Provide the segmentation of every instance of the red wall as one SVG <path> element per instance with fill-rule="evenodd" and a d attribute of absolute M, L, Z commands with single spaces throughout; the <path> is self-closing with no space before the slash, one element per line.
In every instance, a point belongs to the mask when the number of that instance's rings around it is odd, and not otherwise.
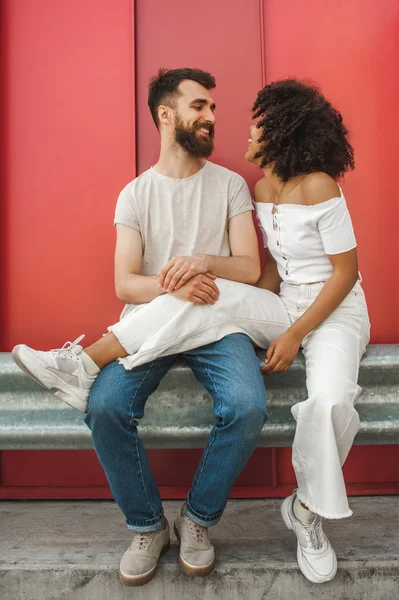
<path fill-rule="evenodd" d="M 15 343 L 23 342 L 45 348 L 57 347 L 85 332 L 91 340 L 100 336 L 106 326 L 117 320 L 121 307 L 113 292 L 113 262 L 114 234 L 112 222 L 116 198 L 121 188 L 135 176 L 135 143 L 133 51 L 133 2 L 129 0 L 70 0 L 63 2 L 48 0 L 3 0 L 3 26 L 4 62 L 2 70 L 5 93 L 4 115 L 6 126 L 3 142 L 6 165 L 3 183 L 6 215 L 2 233 L 7 251 L 2 282 L 7 295 L 2 317 L 5 326 L 1 350 L 10 350 Z"/>
<path fill-rule="evenodd" d="M 348 0 L 344 2 L 321 2 L 317 0 L 279 0 L 264 2 L 265 48 L 267 81 L 292 76 L 311 79 L 320 85 L 325 93 L 341 111 L 350 131 L 355 151 L 356 170 L 346 176 L 344 188 L 354 224 L 357 238 L 360 264 L 372 324 L 371 343 L 399 343 L 398 301 L 399 297 L 399 247 L 398 240 L 399 218 L 398 204 L 399 194 L 399 4 L 398 0 Z"/>
<path fill-rule="evenodd" d="M 95 0 L 56 2 L 49 0 L 3 0 L 1 76 L 6 87 L 1 119 L 6 123 L 2 145 L 4 160 L 2 223 L 2 313 L 1 350 L 9 351 L 15 343 L 23 342 L 44 348 L 56 347 L 84 332 L 91 342 L 119 315 L 120 306 L 113 291 L 114 205 L 120 189 L 135 176 L 135 149 L 139 173 L 157 160 L 159 139 L 146 107 L 147 83 L 158 67 L 195 66 L 212 71 L 219 83 L 214 95 L 217 103 L 216 150 L 212 159 L 244 175 L 252 187 L 261 172 L 244 161 L 253 100 L 264 82 L 291 75 L 314 79 L 341 111 L 351 131 L 356 154 L 357 170 L 348 175 L 344 186 L 359 242 L 360 266 L 369 303 L 373 343 L 398 343 L 398 208 L 398 35 L 399 7 L 396 0 L 352 0 L 330 3 L 313 0 L 214 0 L 210 6 L 192 4 L 184 0 L 169 0 L 166 5 L 157 0 Z M 93 452 L 1 452 L 1 482 L 0 497 L 110 497 L 105 478 Z M 350 493 L 391 492 L 396 489 L 398 461 L 395 447 L 353 448 L 345 468 Z M 258 449 L 236 484 L 235 495 L 279 495 L 288 493 L 294 482 L 289 449 Z M 152 466 L 164 496 L 184 496 L 199 458 L 199 451 L 150 452 Z"/>
<path fill-rule="evenodd" d="M 398 207 L 398 0 L 353 0 L 343 3 L 322 3 L 317 0 L 284 0 L 264 2 L 237 0 L 228 3 L 216 0 L 206 14 L 184 0 L 169 0 L 167 10 L 159 0 L 137 0 L 136 70 L 133 74 L 133 0 L 72 0 L 66 3 L 43 0 L 5 0 L 3 24 L 5 103 L 3 114 L 7 122 L 3 142 L 5 159 L 3 240 L 5 255 L 2 281 L 7 292 L 2 317 L 4 326 L 1 350 L 9 350 L 17 341 L 51 348 L 84 332 L 92 341 L 117 317 L 120 309 L 113 292 L 113 259 L 114 233 L 111 225 L 117 193 L 134 175 L 135 160 L 134 75 L 137 89 L 137 149 L 139 173 L 157 159 L 158 135 L 149 116 L 146 101 L 148 79 L 159 66 L 194 65 L 213 71 L 217 79 L 217 139 L 214 160 L 242 173 L 252 186 L 261 173 L 244 160 L 253 99 L 263 83 L 262 69 L 264 65 L 267 81 L 286 76 L 308 77 L 319 83 L 330 99 L 340 108 L 351 131 L 356 153 L 357 170 L 346 177 L 345 188 L 359 243 L 360 266 L 369 303 L 373 343 L 398 343 Z"/>

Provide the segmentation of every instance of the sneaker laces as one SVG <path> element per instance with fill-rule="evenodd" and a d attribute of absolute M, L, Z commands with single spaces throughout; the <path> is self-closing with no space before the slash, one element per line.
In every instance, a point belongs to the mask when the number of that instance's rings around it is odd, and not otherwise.
<path fill-rule="evenodd" d="M 74 342 L 67 341 L 61 348 L 57 349 L 52 349 L 51 352 L 56 355 L 62 358 L 68 358 L 74 360 L 78 360 L 76 353 L 74 350 L 78 345 L 81 340 L 86 336 L 83 334 L 77 338 Z"/>
<path fill-rule="evenodd" d="M 156 533 L 157 532 L 137 532 L 135 537 L 136 547 L 139 550 L 146 551 L 148 548 Z"/>
<path fill-rule="evenodd" d="M 321 518 L 317 515 L 314 520 L 308 525 L 302 523 L 306 536 L 307 541 L 311 545 L 314 550 L 319 550 L 322 548 L 324 541 L 324 533 L 322 527 Z"/>
<path fill-rule="evenodd" d="M 188 524 L 191 536 L 193 540 L 197 543 L 204 543 L 205 541 L 205 533 L 207 530 L 193 521 L 189 518 L 188 519 Z"/>

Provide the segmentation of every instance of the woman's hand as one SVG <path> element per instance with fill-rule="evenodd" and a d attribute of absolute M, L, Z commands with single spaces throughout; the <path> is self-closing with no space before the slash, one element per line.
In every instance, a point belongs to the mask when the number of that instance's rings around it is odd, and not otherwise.
<path fill-rule="evenodd" d="M 261 372 L 266 374 L 283 372 L 288 370 L 297 355 L 301 341 L 294 333 L 288 331 L 273 340 L 266 353 L 265 360 L 266 366 L 260 370 Z"/>
<path fill-rule="evenodd" d="M 213 305 L 219 298 L 220 292 L 215 282 L 216 277 L 210 273 L 199 274 L 191 278 L 190 280 L 177 290 L 171 292 L 171 295 L 186 301 L 201 305 L 209 304 Z"/>

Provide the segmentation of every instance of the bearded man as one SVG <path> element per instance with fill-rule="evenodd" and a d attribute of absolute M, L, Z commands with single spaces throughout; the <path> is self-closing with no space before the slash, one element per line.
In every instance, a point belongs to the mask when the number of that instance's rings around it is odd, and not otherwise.
<path fill-rule="evenodd" d="M 213 150 L 215 105 L 210 93 L 215 86 L 214 76 L 199 69 L 161 70 L 150 82 L 148 104 L 161 138 L 159 161 L 126 186 L 118 198 L 115 219 L 117 238 L 115 257 L 116 295 L 126 303 L 123 315 L 136 305 L 150 302 L 164 292 L 204 306 L 217 302 L 219 291 L 215 282 L 216 276 L 253 285 L 260 277 L 260 265 L 256 235 L 252 219 L 252 203 L 246 183 L 238 174 L 207 161 Z M 209 536 L 209 528 L 218 522 L 226 505 L 232 485 L 255 448 L 262 428 L 267 418 L 264 387 L 257 358 L 250 340 L 246 335 L 237 332 L 219 341 L 182 354 L 197 378 L 213 397 L 215 422 L 187 498 L 175 521 L 175 530 L 180 543 L 180 565 L 187 575 L 204 575 L 214 570 L 215 552 Z M 132 543 L 121 559 L 119 575 L 125 585 L 143 585 L 155 575 L 158 559 L 169 546 L 169 527 L 136 425 L 143 415 L 146 401 L 176 359 L 176 353 L 127 371 L 117 360 L 102 369 L 92 388 L 86 421 L 91 430 L 95 449 L 106 474 L 114 497 L 124 514 L 128 528 L 134 531 Z"/>

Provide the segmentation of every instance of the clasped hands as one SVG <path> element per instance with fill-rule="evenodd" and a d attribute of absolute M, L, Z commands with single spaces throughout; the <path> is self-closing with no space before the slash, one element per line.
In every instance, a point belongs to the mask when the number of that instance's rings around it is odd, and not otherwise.
<path fill-rule="evenodd" d="M 215 282 L 216 276 L 209 272 L 210 268 L 210 257 L 206 255 L 195 255 L 191 256 L 178 256 L 172 257 L 158 275 L 159 284 L 162 290 L 184 300 L 192 302 L 199 305 L 214 304 L 218 300 L 220 292 Z"/>
<path fill-rule="evenodd" d="M 216 276 L 210 273 L 210 257 L 205 255 L 172 257 L 158 275 L 159 285 L 164 291 L 184 300 L 200 305 L 213 304 L 218 300 L 220 292 L 215 282 Z M 296 335 L 288 330 L 273 341 L 266 352 L 265 361 L 266 365 L 260 371 L 266 374 L 284 372 L 290 367 L 298 352 L 301 341 Z"/>

